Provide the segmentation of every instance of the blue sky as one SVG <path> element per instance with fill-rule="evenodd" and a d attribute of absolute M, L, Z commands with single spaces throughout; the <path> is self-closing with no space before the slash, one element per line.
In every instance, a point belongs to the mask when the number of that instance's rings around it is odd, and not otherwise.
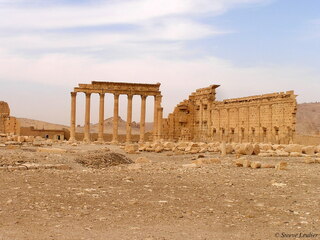
<path fill-rule="evenodd" d="M 280 91 L 295 90 L 299 102 L 319 101 L 320 75 L 320 1 L 314 0 L 128 0 L 41 1 L 37 0 L 0 0 L 0 99 L 10 103 L 13 115 L 67 124 L 69 120 L 69 92 L 79 83 L 88 83 L 94 80 L 135 82 L 162 83 L 163 103 L 165 116 L 171 112 L 176 104 L 187 97 L 193 90 L 215 84 L 220 84 L 218 91 L 218 100 Z M 98 118 L 98 96 L 93 96 L 92 122 L 96 122 Z M 83 123 L 83 96 L 78 97 L 78 125 Z M 106 117 L 112 117 L 112 97 L 108 96 L 106 104 Z M 137 96 L 134 100 L 135 111 L 134 120 L 139 121 L 140 100 Z M 125 119 L 126 101 L 122 96 L 120 114 Z M 148 98 L 148 110 L 152 108 L 152 99 Z M 148 111 L 148 120 L 152 120 L 152 112 Z"/>

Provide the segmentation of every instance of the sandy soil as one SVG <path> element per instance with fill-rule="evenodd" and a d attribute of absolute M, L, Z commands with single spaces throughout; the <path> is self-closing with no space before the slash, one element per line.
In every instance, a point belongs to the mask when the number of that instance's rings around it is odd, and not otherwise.
<path fill-rule="evenodd" d="M 174 239 L 320 239 L 320 164 L 304 164 L 300 158 L 259 158 L 261 162 L 277 162 L 281 160 L 289 163 L 287 170 L 237 168 L 232 163 L 235 157 L 231 155 L 223 159 L 221 164 L 211 164 L 195 168 L 187 168 L 183 166 L 199 155 L 175 155 L 147 153 L 127 156 L 133 160 L 146 155 L 153 163 L 139 164 L 126 164 L 100 169 L 87 168 L 75 160 L 91 150 L 98 152 L 107 146 L 92 145 L 74 146 L 53 146 L 68 149 L 67 153 L 55 154 L 32 152 L 32 149 L 18 150 L 10 150 L 0 149 L 0 165 L 17 164 L 27 162 L 59 164 L 64 163 L 71 166 L 71 170 L 40 169 L 36 170 L 0 171 L 0 240 L 11 240 L 30 239 L 34 240 L 95 239 L 155 239 L 159 240 Z M 118 146 L 108 146 L 113 152 L 124 153 Z M 296 238 L 292 235 L 283 234 L 311 234 L 315 234 L 310 237 L 304 236 Z M 216 155 L 204 154 L 208 157 L 219 157 Z"/>

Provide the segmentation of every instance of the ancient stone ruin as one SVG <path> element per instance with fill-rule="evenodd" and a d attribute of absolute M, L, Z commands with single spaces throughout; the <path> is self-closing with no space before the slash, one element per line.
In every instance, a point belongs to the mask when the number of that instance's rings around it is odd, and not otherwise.
<path fill-rule="evenodd" d="M 293 91 L 268 94 L 220 101 L 216 101 L 216 90 L 220 85 L 212 85 L 208 87 L 200 89 L 190 95 L 188 99 L 178 104 L 174 110 L 167 119 L 163 119 L 163 134 L 162 138 L 171 141 L 176 141 L 180 140 L 187 141 L 200 141 L 205 142 L 216 141 L 239 142 L 266 142 L 287 144 L 292 143 L 295 131 L 296 111 L 297 107 L 296 96 Z"/>
<path fill-rule="evenodd" d="M 154 97 L 154 125 L 153 136 L 154 140 L 160 140 L 161 133 L 163 108 L 161 106 L 161 102 L 162 98 L 160 90 L 160 83 L 154 84 L 125 83 L 113 82 L 100 82 L 94 81 L 90 84 L 79 84 L 71 94 L 71 118 L 70 141 L 75 141 L 76 117 L 76 99 L 77 93 L 85 93 L 86 98 L 85 113 L 85 117 L 84 142 L 90 142 L 90 104 L 91 94 L 100 94 L 99 121 L 99 126 L 98 141 L 103 142 L 104 126 L 104 102 L 105 94 L 109 93 L 114 95 L 114 105 L 113 128 L 113 137 L 112 142 L 117 143 L 118 141 L 118 124 L 119 94 L 127 95 L 128 99 L 127 112 L 126 142 L 131 142 L 132 106 L 133 95 L 141 95 L 141 107 L 140 130 L 140 142 L 145 142 L 145 128 L 146 106 L 146 99 L 149 95 Z"/>
<path fill-rule="evenodd" d="M 5 134 L 19 134 L 20 132 L 20 125 L 18 120 L 14 117 L 10 116 L 10 109 L 8 103 L 1 101 L 0 102 L 0 133 Z"/>

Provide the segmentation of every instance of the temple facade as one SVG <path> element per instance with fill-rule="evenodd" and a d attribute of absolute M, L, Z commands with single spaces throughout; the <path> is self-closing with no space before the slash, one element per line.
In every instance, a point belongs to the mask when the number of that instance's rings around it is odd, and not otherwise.
<path fill-rule="evenodd" d="M 268 94 L 220 101 L 216 101 L 216 90 L 220 85 L 212 85 L 208 87 L 200 89 L 190 95 L 188 99 L 178 104 L 168 118 L 163 120 L 163 127 L 162 138 L 171 141 L 201 141 L 206 142 L 215 141 L 238 142 L 261 142 L 284 143 L 291 143 L 295 134 L 296 114 L 297 107 L 296 96 L 293 91 Z"/>

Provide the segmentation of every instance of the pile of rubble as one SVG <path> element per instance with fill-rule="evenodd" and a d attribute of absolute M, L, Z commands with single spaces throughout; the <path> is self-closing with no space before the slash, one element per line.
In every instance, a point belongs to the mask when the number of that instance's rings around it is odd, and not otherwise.
<path fill-rule="evenodd" d="M 180 142 L 176 143 L 172 142 L 158 142 L 156 143 L 149 142 L 142 144 L 128 144 L 124 146 L 125 153 L 133 154 L 138 153 L 143 151 L 159 153 L 166 151 L 170 151 L 176 154 L 192 154 L 212 152 L 213 153 L 220 153 L 223 155 L 229 154 L 244 155 L 257 155 L 263 157 L 270 157 L 274 156 L 281 157 L 290 157 L 288 156 L 297 157 L 316 156 L 320 157 L 320 146 L 306 146 L 295 144 L 284 145 L 276 144 L 254 143 L 224 143 L 216 142 L 210 143 L 196 142 Z"/>
<path fill-rule="evenodd" d="M 99 151 L 94 151 L 81 155 L 76 158 L 76 162 L 77 162 L 87 167 L 96 168 L 106 168 L 112 166 L 116 166 L 122 164 L 130 164 L 135 163 L 130 159 L 125 156 L 125 155 L 113 152 L 110 152 L 110 150 L 106 149 Z"/>
<path fill-rule="evenodd" d="M 21 146 L 38 146 L 36 147 L 45 146 L 52 146 L 53 142 L 54 143 L 59 141 L 57 140 L 46 139 L 39 136 L 22 136 L 7 134 L 0 134 L 0 147 L 14 148 L 16 145 L 16 147 Z"/>

